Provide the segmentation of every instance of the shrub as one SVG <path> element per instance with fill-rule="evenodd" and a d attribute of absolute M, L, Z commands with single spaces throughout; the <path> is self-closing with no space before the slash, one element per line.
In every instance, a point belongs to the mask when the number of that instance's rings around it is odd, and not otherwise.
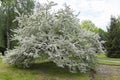
<path fill-rule="evenodd" d="M 40 9 L 39 7 L 36 14 L 27 16 L 25 15 L 20 15 L 22 16 L 16 18 L 19 24 L 19 28 L 13 31 L 16 33 L 13 37 L 13 40 L 18 40 L 19 42 L 19 46 L 15 47 L 15 49 L 7 51 L 7 55 L 4 58 L 4 60 L 8 63 L 12 65 L 22 66 L 29 67 L 29 64 L 33 63 L 37 58 L 46 58 L 52 61 L 61 67 L 65 67 L 65 66 L 69 67 L 70 71 L 73 72 L 79 71 L 84 72 L 88 71 L 91 69 L 95 69 L 97 62 L 96 56 L 97 54 L 102 52 L 101 44 L 98 39 L 100 37 L 99 36 L 93 33 L 79 28 L 80 24 L 79 25 L 79 20 L 76 15 L 74 15 L 72 10 L 67 6 L 65 4 L 65 9 L 61 9 L 55 12 L 51 11 L 52 6 L 56 5 L 55 3 L 51 2 L 48 4 L 41 5 Z"/>

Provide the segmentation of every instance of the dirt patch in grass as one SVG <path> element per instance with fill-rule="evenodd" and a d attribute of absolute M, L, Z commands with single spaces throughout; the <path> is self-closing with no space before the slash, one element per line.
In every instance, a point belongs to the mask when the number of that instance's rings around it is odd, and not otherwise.
<path fill-rule="evenodd" d="M 99 77 L 99 79 L 97 80 L 120 80 L 120 66 L 116 66 L 104 65 L 100 65 L 98 69 L 97 70 L 97 77 Z"/>

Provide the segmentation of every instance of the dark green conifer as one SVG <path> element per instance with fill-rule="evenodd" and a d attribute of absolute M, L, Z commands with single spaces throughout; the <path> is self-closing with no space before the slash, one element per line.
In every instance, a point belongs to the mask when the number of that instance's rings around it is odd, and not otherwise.
<path fill-rule="evenodd" d="M 111 21 L 109 26 L 107 30 L 109 31 L 107 33 L 106 44 L 105 46 L 107 51 L 107 56 L 110 57 L 120 57 L 120 24 L 119 20 L 114 17 L 111 17 Z"/>

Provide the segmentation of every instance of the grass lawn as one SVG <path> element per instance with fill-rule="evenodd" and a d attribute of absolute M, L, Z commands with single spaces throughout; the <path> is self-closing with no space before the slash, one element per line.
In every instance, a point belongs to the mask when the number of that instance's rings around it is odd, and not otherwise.
<path fill-rule="evenodd" d="M 109 60 L 120 61 L 120 58 L 110 58 L 105 55 L 105 54 L 101 54 L 97 56 L 99 59 Z"/>
<path fill-rule="evenodd" d="M 98 58 L 98 60 L 100 64 L 113 65 L 120 66 L 120 58 L 110 58 L 105 56 L 105 54 L 101 54 L 97 56 Z"/>
<path fill-rule="evenodd" d="M 7 65 L 7 64 L 2 63 L 2 59 L 0 57 L 0 80 L 90 80 L 89 77 L 90 76 L 86 73 L 87 74 L 79 73 L 71 73 L 67 70 L 69 69 L 64 69 L 56 66 L 54 63 L 46 61 L 45 63 L 39 62 L 38 64 L 38 62 L 30 67 L 29 69 L 22 69 Z M 120 70 L 120 66 L 100 66 L 97 68 L 101 71 L 102 69 L 102 72 L 99 72 L 99 70 L 96 76 L 97 79 L 95 80 L 120 80 L 119 74 L 120 74 L 120 73 L 115 74 L 113 72 Z M 102 58 L 101 56 L 104 56 L 102 55 L 98 56 L 99 59 L 103 59 Z M 105 58 L 103 57 L 105 59 L 108 59 L 106 58 Z M 109 72 L 110 71 L 112 72 Z"/>
<path fill-rule="evenodd" d="M 31 68 L 27 69 L 20 69 L 15 67 L 9 66 L 5 64 L 3 64 L 1 58 L 0 60 L 0 80 L 89 80 L 89 78 L 88 74 L 79 73 L 75 74 L 74 72 L 74 74 L 67 71 L 69 70 L 61 68 L 60 68 L 55 65 L 54 63 L 50 62 L 40 63 L 34 64 Z"/>

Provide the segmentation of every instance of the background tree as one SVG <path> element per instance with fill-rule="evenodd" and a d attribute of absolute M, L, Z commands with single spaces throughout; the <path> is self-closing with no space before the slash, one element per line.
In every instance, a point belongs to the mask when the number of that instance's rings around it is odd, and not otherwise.
<path fill-rule="evenodd" d="M 107 33 L 103 30 L 100 28 L 96 27 L 94 23 L 93 23 L 89 20 L 86 20 L 82 21 L 82 22 L 80 27 L 88 31 L 90 31 L 94 33 L 99 35 L 99 41 L 101 41 L 103 47 L 105 47 L 105 43 L 107 35 Z M 106 49 L 104 48 L 103 48 L 104 50 Z"/>
<path fill-rule="evenodd" d="M 106 41 L 107 37 L 107 31 L 103 31 L 105 30 L 99 28 L 99 32 L 100 40 Z"/>
<path fill-rule="evenodd" d="M 18 27 L 18 23 L 17 22 L 13 22 L 13 20 L 19 15 L 15 12 L 19 12 L 21 14 L 32 14 L 33 12 L 34 5 L 34 1 L 32 0 L 8 0 L 10 1 L 6 0 L 1 0 L 1 4 L 0 8 L 1 6 L 1 10 L 2 12 L 0 13 L 1 15 L 1 21 L 0 23 L 3 25 L 0 25 L 0 27 L 2 31 L 1 32 L 1 36 L 0 34 L 1 38 L 2 44 L 0 44 L 1 48 L 2 46 L 1 52 L 3 48 L 6 49 L 6 48 L 9 49 L 11 48 L 16 44 L 15 41 L 11 41 L 11 35 L 13 35 L 13 31 L 12 33 L 11 30 L 16 28 Z M 4 48 L 3 46 L 4 44 Z"/>
<path fill-rule="evenodd" d="M 97 34 L 99 33 L 99 28 L 96 27 L 94 23 L 93 23 L 89 20 L 86 20 L 82 21 L 82 22 L 80 27 L 89 31 L 93 32 Z"/>
<path fill-rule="evenodd" d="M 6 38 L 5 33 L 5 28 L 6 30 L 5 26 L 4 22 L 5 24 L 5 17 L 3 7 L 0 7 L 0 52 L 2 52 L 2 55 L 4 53 L 6 46 L 5 42 L 6 43 L 5 39 L 6 41 L 5 36 Z"/>
<path fill-rule="evenodd" d="M 120 57 L 120 24 L 119 20 L 114 17 L 111 17 L 111 20 L 110 25 L 107 30 L 107 34 L 106 45 L 105 45 L 107 52 L 107 56 L 110 57 Z"/>
<path fill-rule="evenodd" d="M 99 28 L 99 36 L 100 36 L 99 40 L 101 41 L 105 51 L 106 51 L 105 46 L 106 41 L 108 36 L 107 37 L 107 32 L 102 29 Z"/>

